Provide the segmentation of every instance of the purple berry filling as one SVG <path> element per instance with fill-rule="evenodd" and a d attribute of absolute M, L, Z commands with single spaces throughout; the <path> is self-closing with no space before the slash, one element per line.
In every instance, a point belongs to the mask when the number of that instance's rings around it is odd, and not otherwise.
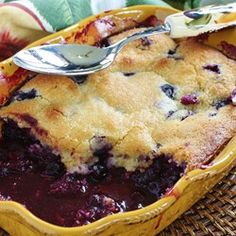
<path fill-rule="evenodd" d="M 89 173 L 85 175 L 75 173 L 73 174 L 66 172 L 65 167 L 60 160 L 60 156 L 54 154 L 50 148 L 43 146 L 34 138 L 30 134 L 29 129 L 20 129 L 13 121 L 9 121 L 3 125 L 3 136 L 0 145 L 0 192 L 1 200 L 11 199 L 23 204 L 33 213 L 40 218 L 54 224 L 67 227 L 88 224 L 108 215 L 120 212 L 128 211 L 144 207 L 154 202 L 167 192 L 178 180 L 184 172 L 185 166 L 176 164 L 168 155 L 157 156 L 149 167 L 143 171 L 137 170 L 134 172 L 127 172 L 124 168 L 108 167 L 107 163 L 110 156 L 112 145 L 107 142 L 105 136 L 96 136 L 91 139 L 90 147 L 98 158 L 98 162 L 89 168 Z M 147 155 L 146 157 L 149 161 L 151 160 Z"/>
<path fill-rule="evenodd" d="M 1 236 L 9 236 L 9 234 L 2 229 L 0 227 L 1 232 Z"/>
<path fill-rule="evenodd" d="M 188 94 L 189 95 L 185 95 L 181 97 L 181 103 L 184 105 L 191 105 L 198 104 L 199 102 L 198 97 L 196 95 Z"/>
<path fill-rule="evenodd" d="M 204 69 L 215 73 L 218 74 L 222 73 L 221 72 L 219 66 L 215 64 L 211 65 L 209 65 L 203 66 Z"/>
<path fill-rule="evenodd" d="M 51 194 L 59 197 L 64 196 L 76 195 L 80 193 L 84 193 L 86 192 L 88 188 L 88 184 L 86 179 L 84 178 L 80 178 L 80 176 L 76 174 L 70 174 L 68 173 L 64 175 L 63 174 L 62 178 L 56 181 L 50 185 L 50 188 L 49 193 Z"/>
<path fill-rule="evenodd" d="M 83 225 L 99 219 L 106 216 L 111 214 L 114 213 L 122 212 L 123 208 L 122 204 L 119 203 L 113 199 L 103 194 L 93 194 L 89 199 L 89 204 L 88 208 L 87 206 L 77 211 L 75 217 L 75 221 L 76 225 Z"/>

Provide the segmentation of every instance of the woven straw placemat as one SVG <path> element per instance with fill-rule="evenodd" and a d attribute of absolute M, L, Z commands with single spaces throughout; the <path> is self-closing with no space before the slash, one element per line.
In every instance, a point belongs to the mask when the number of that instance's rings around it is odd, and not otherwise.
<path fill-rule="evenodd" d="M 231 170 L 231 171 L 227 176 L 189 210 L 186 212 L 179 218 L 167 228 L 158 235 L 159 236 L 214 236 L 236 236 L 236 167 Z"/>
<path fill-rule="evenodd" d="M 178 219 L 167 228 L 158 235 L 159 236 L 214 236 L 236 236 L 236 167 L 219 183 L 203 198 L 194 205 L 191 209 L 186 212 Z M 0 235 L 6 236 L 9 235 L 5 233 L 2 235 L 0 231 Z"/>

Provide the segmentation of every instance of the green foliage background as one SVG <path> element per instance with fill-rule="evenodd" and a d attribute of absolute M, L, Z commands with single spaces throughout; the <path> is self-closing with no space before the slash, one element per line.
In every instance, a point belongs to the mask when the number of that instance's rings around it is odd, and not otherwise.
<path fill-rule="evenodd" d="M 87 17 L 94 14 L 92 7 L 94 5 L 99 4 L 101 9 L 109 9 L 109 4 L 111 10 L 114 2 L 115 1 L 124 4 L 123 0 L 117 0 L 104 1 L 86 0 L 27 0 L 26 2 L 30 3 L 29 6 L 33 12 L 40 15 L 42 21 L 47 23 L 52 27 L 52 31 L 57 31 L 64 28 L 69 26 Z M 224 4 L 236 1 L 236 0 L 125 0 L 125 5 L 126 6 L 149 4 L 164 6 L 170 5 L 175 8 L 182 9 L 187 9 L 199 7 L 206 5 L 213 4 Z M 15 2 L 22 3 L 26 1 L 22 0 L 0 0 L 0 3 Z M 106 3 L 106 6 L 103 4 Z"/>
<path fill-rule="evenodd" d="M 183 9 L 187 9 L 200 7 L 205 5 L 214 4 L 223 4 L 235 2 L 236 0 L 162 0 L 127 0 L 127 5 L 147 4 L 154 4 L 163 5 L 166 3 L 174 7 L 174 8 Z"/>

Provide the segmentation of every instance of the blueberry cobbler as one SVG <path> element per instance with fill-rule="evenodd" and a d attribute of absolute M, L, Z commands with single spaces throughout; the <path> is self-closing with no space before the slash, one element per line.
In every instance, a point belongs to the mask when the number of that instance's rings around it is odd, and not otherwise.
<path fill-rule="evenodd" d="M 176 42 L 166 35 L 157 35 L 129 43 L 121 52 L 112 66 L 107 69 L 87 76 L 67 77 L 40 75 L 34 77 L 13 94 L 9 103 L 0 109 L 1 127 L 0 160 L 0 199 L 18 201 L 38 217 L 54 224 L 68 227 L 87 224 L 111 214 L 124 212 L 145 207 L 165 195 L 186 172 L 208 164 L 219 150 L 236 134 L 236 63 L 214 49 L 203 45 L 194 38 Z M 106 44 L 112 43 L 140 29 L 132 29 L 106 39 Z"/>

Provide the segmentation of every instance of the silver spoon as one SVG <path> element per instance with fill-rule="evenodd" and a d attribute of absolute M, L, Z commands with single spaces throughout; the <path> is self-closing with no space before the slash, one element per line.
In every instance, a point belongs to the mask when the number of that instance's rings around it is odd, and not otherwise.
<path fill-rule="evenodd" d="M 56 44 L 40 46 L 23 50 L 17 53 L 13 58 L 15 64 L 28 70 L 47 74 L 70 75 L 80 75 L 92 73 L 107 67 L 112 63 L 117 55 L 124 46 L 131 41 L 156 34 L 167 33 L 173 38 L 179 38 L 192 36 L 196 36 L 203 33 L 215 31 L 227 27 L 236 25 L 236 17 L 229 22 L 225 23 L 222 19 L 227 15 L 236 13 L 236 3 L 220 6 L 210 6 L 194 10 L 191 10 L 171 15 L 167 17 L 163 25 L 153 27 L 129 36 L 110 46 L 102 48 L 87 45 L 71 44 Z"/>

